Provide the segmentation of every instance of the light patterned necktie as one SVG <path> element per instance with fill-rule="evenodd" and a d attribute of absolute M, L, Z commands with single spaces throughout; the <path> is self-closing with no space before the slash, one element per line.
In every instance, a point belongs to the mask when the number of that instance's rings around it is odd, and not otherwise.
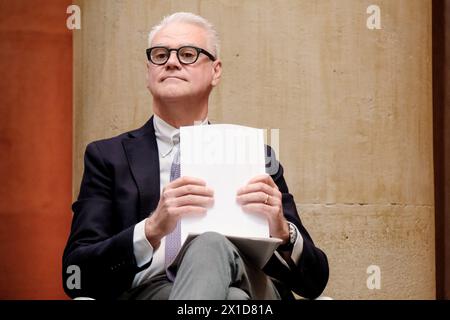
<path fill-rule="evenodd" d="M 175 258 L 181 246 L 181 224 L 179 219 L 175 228 L 171 233 L 166 236 L 165 247 L 165 268 L 168 279 L 173 282 L 175 277 L 173 273 L 168 270 L 168 268 Z M 172 181 L 180 177 L 180 155 L 179 144 L 171 166 L 170 179 Z"/>

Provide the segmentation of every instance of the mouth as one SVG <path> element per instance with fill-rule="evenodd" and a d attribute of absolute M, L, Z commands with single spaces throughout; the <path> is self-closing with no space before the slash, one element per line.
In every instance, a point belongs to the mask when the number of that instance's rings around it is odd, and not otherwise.
<path fill-rule="evenodd" d="M 166 77 L 162 77 L 160 82 L 164 82 L 162 81 L 173 79 L 171 80 L 175 79 L 176 80 L 187 81 L 187 80 L 181 77 L 175 76 L 164 76 Z"/>

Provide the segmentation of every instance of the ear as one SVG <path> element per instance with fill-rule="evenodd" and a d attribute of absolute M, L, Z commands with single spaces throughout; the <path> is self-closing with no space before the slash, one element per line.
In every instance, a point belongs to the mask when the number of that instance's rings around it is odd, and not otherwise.
<path fill-rule="evenodd" d="M 218 85 L 219 84 L 222 72 L 222 63 L 220 59 L 218 59 L 213 62 L 213 66 L 212 71 L 213 75 L 211 85 L 214 87 Z"/>

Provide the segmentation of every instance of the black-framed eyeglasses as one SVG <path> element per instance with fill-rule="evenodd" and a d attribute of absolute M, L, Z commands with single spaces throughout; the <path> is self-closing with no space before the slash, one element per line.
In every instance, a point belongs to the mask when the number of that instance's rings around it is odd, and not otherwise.
<path fill-rule="evenodd" d="M 201 52 L 213 61 L 217 60 L 212 54 L 205 50 L 197 47 L 191 46 L 183 46 L 176 49 L 172 49 L 162 46 L 156 46 L 147 49 L 146 51 L 147 57 L 149 61 L 156 65 L 164 65 L 168 61 L 170 57 L 171 51 L 175 51 L 178 59 L 180 63 L 185 64 L 192 64 L 196 62 Z"/>

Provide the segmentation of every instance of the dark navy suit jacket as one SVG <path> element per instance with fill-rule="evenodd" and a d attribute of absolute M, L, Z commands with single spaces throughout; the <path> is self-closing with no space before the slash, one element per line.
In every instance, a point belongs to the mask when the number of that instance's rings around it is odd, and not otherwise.
<path fill-rule="evenodd" d="M 63 256 L 63 283 L 65 291 L 70 297 L 87 296 L 98 299 L 114 299 L 130 288 L 135 274 L 149 266 L 137 267 L 133 249 L 133 236 L 134 226 L 156 209 L 160 195 L 160 180 L 159 157 L 152 117 L 144 126 L 139 129 L 111 138 L 90 143 L 86 149 L 84 161 L 84 172 L 78 199 L 72 204 L 73 216 L 71 231 Z M 268 161 L 266 167 L 272 169 L 271 176 L 282 193 L 283 207 L 285 218 L 296 225 L 304 240 L 303 251 L 298 264 L 289 270 L 274 255 L 263 269 L 274 281 L 283 298 L 292 298 L 291 290 L 306 298 L 314 298 L 320 295 L 324 289 L 328 280 L 328 262 L 325 254 L 316 247 L 300 220 L 293 197 L 289 192 L 283 174 L 283 168 L 276 160 L 272 148 L 267 148 Z M 66 282 L 71 273 L 66 270 L 71 265 L 77 265 L 81 272 L 81 289 L 69 289 Z"/>

